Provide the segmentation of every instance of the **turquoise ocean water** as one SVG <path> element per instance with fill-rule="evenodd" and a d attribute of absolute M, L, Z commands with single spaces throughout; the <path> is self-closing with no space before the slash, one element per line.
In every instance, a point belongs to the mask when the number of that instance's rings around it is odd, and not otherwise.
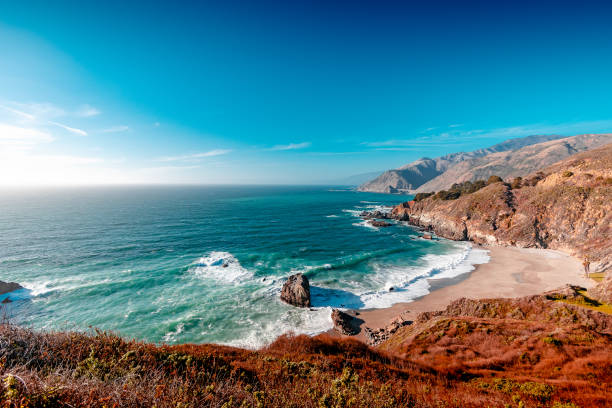
<path fill-rule="evenodd" d="M 0 280 L 20 282 L 26 289 L 9 295 L 15 300 L 8 311 L 14 321 L 37 328 L 86 329 L 91 326 L 150 341 L 171 343 L 212 342 L 251 347 L 262 346 L 286 331 L 314 334 L 331 328 L 330 307 L 375 308 L 408 301 L 428 293 L 430 279 L 454 277 L 473 269 L 473 264 L 487 262 L 487 253 L 462 242 L 419 240 L 417 230 L 401 223 L 381 230 L 367 226 L 357 215 L 362 211 L 398 204 L 403 197 L 349 191 L 327 187 L 231 187 L 128 187 L 10 190 L 0 191 Z M 295 308 L 279 302 L 279 294 L 285 276 L 303 271 L 312 282 L 313 310 Z"/>

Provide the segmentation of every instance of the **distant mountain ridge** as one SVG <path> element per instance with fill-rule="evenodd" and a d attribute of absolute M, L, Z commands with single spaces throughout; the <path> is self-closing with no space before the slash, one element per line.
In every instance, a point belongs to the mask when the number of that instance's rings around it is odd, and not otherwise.
<path fill-rule="evenodd" d="M 583 135 L 570 137 L 557 135 L 534 135 L 521 138 L 510 139 L 490 147 L 468 152 L 462 152 L 454 153 L 433 159 L 424 157 L 397 169 L 386 171 L 376 178 L 358 187 L 358 191 L 386 193 L 411 193 L 423 191 L 432 191 L 447 188 L 455 182 L 473 180 L 494 174 L 507 177 L 516 173 L 527 174 L 542 166 L 551 164 L 572 154 L 601 146 L 609 139 L 611 135 Z M 510 152 L 514 152 L 529 146 L 538 146 L 522 153 L 523 157 L 541 152 L 552 147 L 545 143 L 572 138 L 580 139 L 558 146 L 566 146 L 564 153 L 563 148 L 551 150 L 550 159 L 544 154 L 531 165 L 520 165 L 521 160 L 517 159 L 513 161 Z M 481 170 L 466 176 L 472 168 L 478 166 Z M 504 160 L 514 163 L 514 165 L 504 165 Z M 498 156 L 493 155 L 504 152 L 509 154 Z M 487 163 L 496 163 L 488 167 Z"/>
<path fill-rule="evenodd" d="M 481 157 L 467 159 L 452 166 L 443 173 L 418 187 L 415 192 L 430 192 L 448 189 L 455 183 L 461 183 L 467 181 L 486 180 L 493 175 L 499 176 L 506 180 L 516 177 L 522 177 L 536 170 L 553 164 L 575 154 L 593 149 L 612 142 L 612 134 L 586 134 L 548 141 L 526 146 L 516 150 L 497 152 Z"/>

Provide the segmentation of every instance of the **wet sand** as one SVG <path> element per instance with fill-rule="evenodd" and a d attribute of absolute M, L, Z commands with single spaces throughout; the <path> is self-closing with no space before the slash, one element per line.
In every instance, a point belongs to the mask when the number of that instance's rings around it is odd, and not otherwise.
<path fill-rule="evenodd" d="M 430 280 L 431 293 L 413 302 L 396 304 L 389 308 L 381 309 L 360 310 L 358 318 L 363 320 L 362 328 L 366 326 L 374 329 L 384 327 L 392 320 L 400 315 L 407 320 L 414 320 L 420 312 L 442 310 L 452 301 L 462 297 L 478 299 L 484 298 L 519 297 L 536 294 L 562 286 L 569 283 L 589 288 L 595 283 L 584 276 L 582 265 L 579 260 L 559 251 L 539 249 L 530 249 L 503 247 L 486 247 L 490 252 L 490 262 L 478 265 L 474 271 L 452 279 Z M 365 341 L 362 330 L 356 337 Z"/>

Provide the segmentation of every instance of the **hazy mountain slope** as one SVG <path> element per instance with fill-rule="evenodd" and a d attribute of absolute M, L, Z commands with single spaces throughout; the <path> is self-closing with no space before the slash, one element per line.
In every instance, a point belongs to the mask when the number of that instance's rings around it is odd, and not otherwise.
<path fill-rule="evenodd" d="M 326 182 L 326 184 L 342 186 L 358 186 L 366 182 L 379 175 L 380 171 L 375 172 L 371 172 L 358 174 L 346 177 L 347 178 L 337 179 Z"/>
<path fill-rule="evenodd" d="M 531 145 L 515 150 L 489 154 L 483 157 L 467 159 L 449 167 L 445 172 L 417 188 L 416 192 L 424 192 L 437 191 L 450 188 L 451 184 L 482 179 L 486 180 L 492 175 L 497 175 L 506 180 L 518 176 L 524 176 L 538 169 L 548 166 L 574 154 L 595 148 L 612 142 L 612 134 L 586 134 Z"/>
<path fill-rule="evenodd" d="M 526 137 L 510 139 L 490 147 L 481 149 L 471 152 L 462 152 L 454 153 L 433 159 L 427 158 L 423 158 L 403 166 L 397 169 L 386 171 L 376 178 L 360 186 L 357 191 L 363 191 L 389 193 L 394 193 L 409 192 L 416 189 L 420 186 L 445 172 L 449 168 L 454 165 L 463 161 L 485 156 L 493 153 L 519 149 L 526 146 L 552 140 L 558 139 L 564 137 L 557 135 L 535 135 Z"/>
<path fill-rule="evenodd" d="M 560 249 L 580 258 L 587 256 L 591 262 L 591 271 L 604 271 L 612 268 L 612 143 L 602 147 L 574 155 L 527 178 L 519 185 L 510 185 L 499 181 L 470 194 L 464 194 L 453 200 L 441 193 L 418 201 L 410 201 L 394 208 L 392 214 L 398 219 L 433 230 L 438 235 L 453 239 L 501 245 Z"/>

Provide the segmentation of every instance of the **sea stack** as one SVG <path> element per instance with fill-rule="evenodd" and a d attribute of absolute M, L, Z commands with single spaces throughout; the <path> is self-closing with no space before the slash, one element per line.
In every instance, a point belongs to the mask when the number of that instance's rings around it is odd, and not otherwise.
<path fill-rule="evenodd" d="M 21 289 L 23 289 L 23 287 L 17 283 L 13 282 L 6 282 L 0 281 L 0 295 L 3 294 L 15 291 Z"/>
<path fill-rule="evenodd" d="M 283 286 L 281 293 L 281 300 L 294 306 L 301 307 L 311 307 L 310 290 L 309 280 L 303 274 L 299 273 L 290 276 Z"/>

